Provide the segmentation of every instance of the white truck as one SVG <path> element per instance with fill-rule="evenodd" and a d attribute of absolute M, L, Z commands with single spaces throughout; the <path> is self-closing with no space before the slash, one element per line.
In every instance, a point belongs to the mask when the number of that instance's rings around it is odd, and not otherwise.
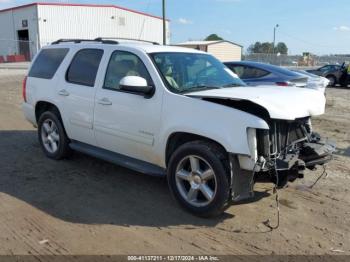
<path fill-rule="evenodd" d="M 312 169 L 329 161 L 334 150 L 333 144 L 323 140 L 311 130 L 309 123 L 312 116 L 324 114 L 325 98 L 322 93 L 310 89 L 269 87 L 248 87 L 217 59 L 206 53 L 190 49 L 144 43 L 120 42 L 100 38 L 92 40 L 59 40 L 42 49 L 34 59 L 23 85 L 23 111 L 25 116 L 38 130 L 39 141 L 45 154 L 50 158 L 59 160 L 68 156 L 73 149 L 146 174 L 161 176 L 167 176 L 170 191 L 182 206 L 198 216 L 211 216 L 220 214 L 230 202 L 253 197 L 253 186 L 256 181 L 271 181 L 282 187 L 289 181 L 302 177 L 306 168 Z"/>

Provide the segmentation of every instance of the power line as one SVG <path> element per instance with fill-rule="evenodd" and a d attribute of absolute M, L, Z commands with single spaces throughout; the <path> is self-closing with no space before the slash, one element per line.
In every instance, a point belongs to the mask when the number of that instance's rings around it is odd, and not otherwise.
<path fill-rule="evenodd" d="M 280 34 L 284 35 L 288 37 L 298 41 L 301 42 L 302 42 L 311 46 L 327 47 L 331 47 L 334 48 L 334 45 L 323 45 L 318 43 L 314 43 L 307 41 L 305 41 L 305 40 L 291 35 L 280 31 Z"/>

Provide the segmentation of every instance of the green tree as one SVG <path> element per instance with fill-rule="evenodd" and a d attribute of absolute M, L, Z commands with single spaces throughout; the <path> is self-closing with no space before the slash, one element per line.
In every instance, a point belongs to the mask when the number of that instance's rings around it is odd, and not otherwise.
<path fill-rule="evenodd" d="M 261 53 L 272 53 L 273 51 L 273 43 L 268 42 L 264 42 L 263 44 L 262 42 L 261 49 Z"/>
<path fill-rule="evenodd" d="M 248 53 L 252 54 L 253 53 L 260 53 L 261 51 L 261 43 L 259 42 L 254 43 L 256 44 L 251 44 L 248 48 L 248 50 L 247 48 Z"/>
<path fill-rule="evenodd" d="M 275 49 L 275 53 L 286 54 L 288 53 L 288 49 L 287 45 L 283 42 L 279 42 L 276 47 Z"/>
<path fill-rule="evenodd" d="M 216 34 L 212 34 L 208 36 L 205 38 L 205 41 L 210 41 L 223 40 L 223 38 L 222 38 Z"/>
<path fill-rule="evenodd" d="M 264 43 L 258 42 L 256 42 L 256 43 L 249 46 L 247 51 L 251 54 L 254 53 L 271 53 L 273 49 L 273 44 L 268 42 L 262 42 Z"/>
<path fill-rule="evenodd" d="M 273 43 L 269 42 L 265 42 L 261 43 L 262 42 L 256 42 L 248 47 L 247 51 L 249 54 L 256 53 L 273 53 L 274 49 L 273 47 Z M 277 44 L 277 45 L 275 48 L 275 53 L 287 54 L 288 53 L 288 49 L 285 43 L 281 42 Z"/>

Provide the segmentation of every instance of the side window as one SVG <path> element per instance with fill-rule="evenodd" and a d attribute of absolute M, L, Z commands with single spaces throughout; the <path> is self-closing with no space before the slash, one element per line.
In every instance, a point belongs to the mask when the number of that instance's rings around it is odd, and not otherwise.
<path fill-rule="evenodd" d="M 39 54 L 30 70 L 29 74 L 28 75 L 29 77 L 33 77 L 47 79 L 52 79 L 56 72 L 69 50 L 68 48 L 51 48 L 49 49 L 43 49 Z"/>
<path fill-rule="evenodd" d="M 335 71 L 339 70 L 342 68 L 339 66 L 334 65 L 330 67 L 330 70 Z"/>
<path fill-rule="evenodd" d="M 93 87 L 95 85 L 95 81 L 100 62 L 102 58 L 103 54 L 103 50 L 99 49 L 82 49 L 76 53 L 67 71 L 66 76 L 66 80 L 71 83 Z"/>
<path fill-rule="evenodd" d="M 187 71 L 183 67 L 187 65 L 179 62 L 175 55 L 174 57 L 173 55 L 164 53 L 165 54 L 159 54 L 153 57 L 154 60 L 161 72 L 165 79 L 167 83 L 175 92 L 179 90 L 179 86 L 181 86 L 183 81 L 186 79 L 184 78 L 190 78 L 190 76 L 188 76 Z M 197 71 L 200 69 L 194 69 L 189 72 L 189 75 L 193 75 L 195 71 Z M 187 60 L 183 59 L 184 63 Z"/>
<path fill-rule="evenodd" d="M 229 65 L 229 67 L 239 78 L 243 78 L 242 77 L 244 73 L 244 66 L 236 65 Z"/>
<path fill-rule="evenodd" d="M 323 71 L 327 71 L 331 69 L 331 67 L 327 65 L 327 66 L 322 67 L 318 70 Z"/>
<path fill-rule="evenodd" d="M 126 76 L 138 76 L 146 79 L 148 85 L 153 85 L 152 80 L 144 64 L 138 56 L 129 52 L 123 51 L 114 51 L 111 56 L 108 66 L 106 74 L 103 88 L 108 89 L 117 90 L 121 89 L 119 87 L 120 80 Z"/>
<path fill-rule="evenodd" d="M 269 74 L 270 73 L 264 70 L 248 66 L 246 66 L 244 67 L 244 71 L 242 75 L 243 76 L 239 76 L 243 79 L 251 79 L 263 77 Z"/>

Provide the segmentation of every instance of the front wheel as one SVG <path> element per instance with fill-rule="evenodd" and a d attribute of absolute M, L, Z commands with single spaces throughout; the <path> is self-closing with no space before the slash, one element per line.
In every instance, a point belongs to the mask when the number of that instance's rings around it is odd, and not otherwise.
<path fill-rule="evenodd" d="M 215 216 L 221 214 L 228 203 L 230 190 L 229 183 L 229 167 L 226 155 L 217 145 L 209 142 L 196 141 L 187 143 L 179 147 L 170 158 L 168 169 L 168 182 L 170 190 L 177 201 L 188 211 L 198 216 L 205 217 Z"/>

